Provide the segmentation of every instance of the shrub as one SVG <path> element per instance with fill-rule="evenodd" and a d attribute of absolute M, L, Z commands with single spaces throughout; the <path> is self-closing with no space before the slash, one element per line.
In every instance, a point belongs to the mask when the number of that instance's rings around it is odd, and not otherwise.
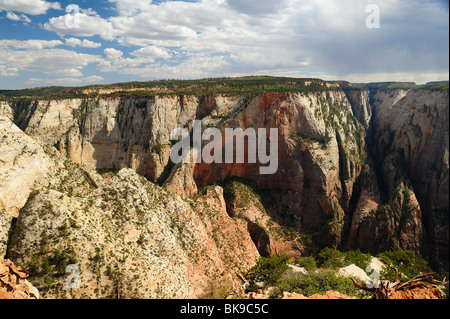
<path fill-rule="evenodd" d="M 208 281 L 208 285 L 203 293 L 200 297 L 200 299 L 225 299 L 232 294 L 232 283 L 227 283 L 219 284 L 213 281 Z"/>
<path fill-rule="evenodd" d="M 318 264 L 321 268 L 325 268 L 334 269 L 345 267 L 349 265 L 353 264 L 365 270 L 370 263 L 372 258 L 372 255 L 368 253 L 363 253 L 358 249 L 354 251 L 342 252 L 338 250 L 330 248 L 326 248 L 319 252 L 318 257 Z"/>
<path fill-rule="evenodd" d="M 351 263 L 349 264 L 354 264 L 364 270 L 368 267 L 371 262 L 372 258 L 372 255 L 368 253 L 363 253 L 358 249 L 356 249 L 358 250 L 345 252 L 345 255 L 346 259 Z"/>
<path fill-rule="evenodd" d="M 291 257 L 287 254 L 283 254 L 280 256 L 273 255 L 269 257 L 261 257 L 256 261 L 256 265 L 251 268 L 246 272 L 245 277 L 250 282 L 250 286 L 254 286 L 254 283 L 258 282 L 262 282 L 266 285 L 274 285 L 288 269 L 288 263 Z"/>
<path fill-rule="evenodd" d="M 377 256 L 389 267 L 384 267 L 380 275 L 381 278 L 386 280 L 393 281 L 395 280 L 395 268 L 397 268 L 399 275 L 399 279 L 404 280 L 409 280 L 423 273 L 431 272 L 432 271 L 428 264 L 420 255 L 416 255 L 415 251 L 409 250 L 404 250 L 402 251 L 389 251 L 381 253 Z"/>
<path fill-rule="evenodd" d="M 293 276 L 284 276 L 280 279 L 275 292 L 280 291 L 285 291 L 298 293 L 308 297 L 315 294 L 325 294 L 327 291 L 332 290 L 352 296 L 357 296 L 358 291 L 354 286 L 350 279 L 336 274 L 336 272 L 330 269 L 317 269 L 319 270 L 305 274 L 301 274 Z"/>
<path fill-rule="evenodd" d="M 49 274 L 51 270 L 50 265 L 48 258 L 44 257 L 41 263 L 41 270 L 43 274 Z"/>
<path fill-rule="evenodd" d="M 301 257 L 295 260 L 295 263 L 299 266 L 304 268 L 308 271 L 313 271 L 317 269 L 317 266 L 315 258 L 312 256 L 308 256 L 310 257 Z"/>
<path fill-rule="evenodd" d="M 344 253 L 338 250 L 331 248 L 326 248 L 319 252 L 317 259 L 318 263 L 318 266 L 322 268 L 335 269 L 347 266 L 347 263 L 346 258 Z"/>

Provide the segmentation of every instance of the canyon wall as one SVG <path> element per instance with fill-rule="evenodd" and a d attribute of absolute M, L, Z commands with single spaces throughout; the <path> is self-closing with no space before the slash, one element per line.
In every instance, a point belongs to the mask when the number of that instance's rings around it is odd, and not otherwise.
<path fill-rule="evenodd" d="M 362 250 L 376 253 L 391 249 L 412 249 L 427 256 L 432 264 L 448 266 L 448 91 L 418 90 L 390 90 L 374 92 L 356 89 L 337 90 L 302 93 L 264 93 L 254 96 L 214 95 L 210 96 L 159 96 L 143 98 L 128 97 L 4 102 L 0 103 L 0 138 L 3 181 L 15 180 L 0 185 L 2 250 L 23 264 L 36 267 L 46 260 L 37 259 L 43 236 L 49 252 L 54 245 L 58 251 L 75 252 L 76 258 L 90 270 L 84 274 L 85 289 L 72 296 L 106 296 L 183 297 L 200 296 L 211 278 L 238 286 L 245 268 L 251 266 L 258 255 L 287 252 L 295 257 L 325 247 Z M 177 127 L 192 130 L 195 119 L 202 119 L 202 130 L 213 127 L 224 133 L 226 128 L 278 128 L 278 171 L 274 174 L 260 175 L 261 163 L 219 163 L 173 164 L 170 159 L 170 132 Z M 74 294 L 61 290 L 49 289 L 42 295 L 51 297 Z M 45 286 L 46 275 L 39 269 L 36 286 Z M 64 230 L 70 234 L 65 240 L 58 239 Z M 168 246 L 163 252 L 157 245 L 165 241 Z M 165 289 L 155 282 L 167 282 Z M 18 183 L 25 176 L 28 184 Z M 48 255 L 48 260 L 55 261 L 55 256 Z M 177 274 L 174 280 L 167 271 Z M 273 141 L 267 136 L 267 147 Z M 152 274 L 143 270 L 153 268 Z"/>

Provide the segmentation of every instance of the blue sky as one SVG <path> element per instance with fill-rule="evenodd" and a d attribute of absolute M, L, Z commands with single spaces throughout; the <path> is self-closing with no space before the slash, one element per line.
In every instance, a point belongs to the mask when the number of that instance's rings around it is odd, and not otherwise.
<path fill-rule="evenodd" d="M 315 77 L 327 80 L 346 80 L 354 82 L 389 81 L 412 81 L 418 83 L 449 79 L 449 1 L 413 0 L 211 0 L 172 1 L 154 0 L 100 0 L 96 1 L 76 0 L 63 1 L 31 0 L 0 0 L 0 89 L 10 89 L 53 85 L 78 86 L 90 84 L 175 78 L 180 79 L 264 74 L 278 76 Z M 366 21 L 371 12 L 365 12 L 368 4 L 375 4 L 380 10 L 380 28 L 367 28 Z"/>

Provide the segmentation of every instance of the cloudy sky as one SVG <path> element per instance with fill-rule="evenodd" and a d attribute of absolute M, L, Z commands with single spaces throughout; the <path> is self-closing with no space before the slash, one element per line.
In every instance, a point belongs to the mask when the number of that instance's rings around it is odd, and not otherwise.
<path fill-rule="evenodd" d="M 428 81 L 449 80 L 449 0 L 225 0 L 187 0 L 183 1 L 143 0 L 52 1 L 40 0 L 0 0 L 0 88 L 7 89 L 54 85 L 79 85 L 160 79 L 189 79 L 260 74 L 301 77 L 316 77 L 328 80 L 346 80 L 354 82 L 387 81 L 413 81 L 420 84 Z M 379 28 L 367 28 L 377 22 L 376 11 L 366 8 L 373 3 L 379 9 Z"/>

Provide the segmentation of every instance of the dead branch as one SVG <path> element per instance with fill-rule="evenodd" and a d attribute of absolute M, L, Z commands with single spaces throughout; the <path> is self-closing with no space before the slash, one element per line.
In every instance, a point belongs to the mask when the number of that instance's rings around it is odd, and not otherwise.
<path fill-rule="evenodd" d="M 380 281 L 378 287 L 372 287 L 370 288 L 365 285 L 358 284 L 353 278 L 350 278 L 356 288 L 364 290 L 375 294 L 375 299 L 389 299 L 390 296 L 397 291 L 406 289 L 410 288 L 423 281 L 427 282 L 433 285 L 438 286 L 448 285 L 450 281 L 439 281 L 434 279 L 433 276 L 436 273 L 429 273 L 420 275 L 404 283 L 398 282 L 398 272 L 396 268 L 395 282 L 390 282 L 386 280 Z"/>

